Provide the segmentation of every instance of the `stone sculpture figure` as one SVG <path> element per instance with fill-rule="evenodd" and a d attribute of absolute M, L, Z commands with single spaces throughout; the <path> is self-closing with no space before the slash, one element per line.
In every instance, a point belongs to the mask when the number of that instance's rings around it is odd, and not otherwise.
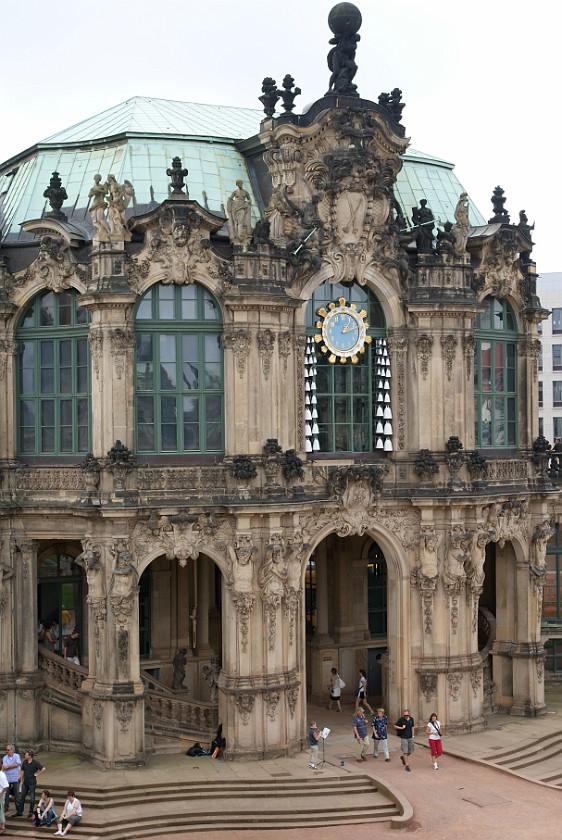
<path fill-rule="evenodd" d="M 361 14 L 357 8 L 349 3 L 336 5 L 329 14 L 328 23 L 335 36 L 328 42 L 334 46 L 328 54 L 327 61 L 331 74 L 327 95 L 335 94 L 358 97 L 357 86 L 352 81 L 358 69 L 355 60 L 357 45 L 361 36 L 357 34 L 362 22 Z"/>
<path fill-rule="evenodd" d="M 429 529 L 420 535 L 420 567 L 422 575 L 426 578 L 433 579 L 437 577 L 438 571 L 437 545 L 438 541 L 437 537 L 433 529 Z"/>
<path fill-rule="evenodd" d="M 108 197 L 108 222 L 111 238 L 120 241 L 130 241 L 131 235 L 128 229 L 126 221 L 125 212 L 131 201 L 134 195 L 134 190 L 132 184 L 126 179 L 122 185 L 118 183 L 114 175 L 109 175 L 107 181 Z"/>
<path fill-rule="evenodd" d="M 469 224 L 468 199 L 467 193 L 463 192 L 460 196 L 454 212 L 456 223 L 453 229 L 453 233 L 455 238 L 455 252 L 458 256 L 462 256 L 466 251 L 466 247 L 468 239 Z"/>
<path fill-rule="evenodd" d="M 421 199 L 419 208 L 413 207 L 412 218 L 414 226 L 414 232 L 418 254 L 433 254 L 434 226 L 434 217 L 432 211 L 427 205 L 427 199 Z"/>
<path fill-rule="evenodd" d="M 108 185 L 102 182 L 102 177 L 99 173 L 94 176 L 94 185 L 90 190 L 88 196 L 91 200 L 89 209 L 94 229 L 94 235 L 97 240 L 102 241 L 109 241 L 110 229 L 106 217 L 106 212 L 108 205 L 105 199 L 108 189 Z"/>
<path fill-rule="evenodd" d="M 230 196 L 227 202 L 227 222 L 229 237 L 232 244 L 239 246 L 246 250 L 251 240 L 252 235 L 251 224 L 251 199 L 250 195 L 243 187 L 243 181 L 239 179 L 236 183 L 236 189 Z"/>
<path fill-rule="evenodd" d="M 470 548 L 469 558 L 466 564 L 467 575 L 473 588 L 478 588 L 482 586 L 484 581 L 484 574 L 483 570 L 485 559 L 486 547 L 491 535 L 487 530 L 480 530 L 473 536 Z"/>
<path fill-rule="evenodd" d="M 208 682 L 209 686 L 210 700 L 211 703 L 217 703 L 218 687 L 218 677 L 220 673 L 220 663 L 218 657 L 214 656 L 211 660 L 211 664 L 208 666 L 203 666 L 202 671 L 204 679 Z"/>
<path fill-rule="evenodd" d="M 177 691 L 185 689 L 184 682 L 186 671 L 185 660 L 187 649 L 185 648 L 181 648 L 176 650 L 173 661 L 172 689 Z"/>
<path fill-rule="evenodd" d="M 536 568 L 541 569 L 546 566 L 546 552 L 547 544 L 555 529 L 550 524 L 547 519 L 541 524 L 536 526 L 532 538 L 532 563 Z"/>

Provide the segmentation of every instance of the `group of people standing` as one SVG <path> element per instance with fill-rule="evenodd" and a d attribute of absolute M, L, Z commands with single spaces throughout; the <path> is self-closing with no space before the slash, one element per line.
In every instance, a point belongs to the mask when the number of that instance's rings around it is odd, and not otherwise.
<path fill-rule="evenodd" d="M 377 759 L 380 751 L 384 754 L 385 761 L 390 761 L 388 742 L 388 718 L 383 708 L 378 708 L 375 713 L 367 700 L 367 676 L 364 669 L 359 669 L 359 678 L 358 687 L 355 693 L 355 714 L 353 720 L 353 728 L 356 741 L 357 761 L 366 761 L 370 743 L 368 722 L 365 716 L 365 707 L 374 715 L 371 724 L 371 732 L 373 740 L 373 757 Z M 406 708 L 393 726 L 400 739 L 400 759 L 406 771 L 411 772 L 410 761 L 415 749 L 415 721 Z M 428 736 L 432 765 L 435 770 L 439 769 L 438 760 L 442 754 L 442 728 L 436 713 L 432 713 L 425 727 Z M 331 710 L 334 703 L 336 704 L 336 711 L 341 712 L 341 696 L 345 683 L 341 678 L 336 668 L 332 668 L 329 685 L 330 699 L 327 709 Z M 309 742 L 312 750 L 314 746 L 315 733 L 309 730 Z M 316 765 L 311 756 L 310 766 Z"/>
<path fill-rule="evenodd" d="M 76 825 L 82 819 L 82 806 L 72 789 L 67 792 L 67 798 L 60 817 L 57 817 L 53 797 L 48 789 L 43 789 L 38 803 L 36 804 L 36 793 L 37 777 L 46 770 L 45 766 L 36 760 L 32 750 L 25 751 L 23 762 L 12 744 L 8 744 L 2 760 L 2 768 L 0 772 L 0 834 L 5 831 L 5 819 L 9 814 L 10 797 L 12 797 L 15 808 L 14 817 L 23 817 L 26 799 L 29 795 L 28 816 L 33 822 L 34 826 L 51 826 L 54 821 L 57 825 L 56 835 L 65 836 L 72 826 Z"/>

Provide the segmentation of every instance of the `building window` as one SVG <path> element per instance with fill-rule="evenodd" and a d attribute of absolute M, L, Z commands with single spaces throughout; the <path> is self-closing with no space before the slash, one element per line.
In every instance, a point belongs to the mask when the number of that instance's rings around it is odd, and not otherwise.
<path fill-rule="evenodd" d="M 543 436 L 544 434 L 544 422 L 542 417 L 539 417 L 538 426 L 538 430 L 539 436 Z"/>
<path fill-rule="evenodd" d="M 552 345 L 552 366 L 553 370 L 562 370 L 562 345 Z"/>
<path fill-rule="evenodd" d="M 542 345 L 539 349 L 538 360 L 538 368 L 539 372 L 542 372 L 543 368 L 543 350 Z"/>
<path fill-rule="evenodd" d="M 552 321 L 552 334 L 558 334 L 562 333 L 562 308 L 553 308 L 551 317 Z"/>
<path fill-rule="evenodd" d="M 305 363 L 306 407 L 307 428 L 305 433 L 307 440 L 307 451 L 359 453 L 364 452 L 392 450 L 392 415 L 390 403 L 390 365 L 386 343 L 386 333 L 384 317 L 379 301 L 369 290 L 356 284 L 350 287 L 326 281 L 317 288 L 308 303 L 306 317 L 308 339 Z M 344 298 L 347 304 L 354 304 L 367 312 L 368 334 L 372 339 L 371 344 L 365 344 L 365 354 L 359 354 L 357 365 L 350 362 L 331 364 L 325 354 L 317 351 L 313 336 L 320 332 L 316 325 L 319 321 L 318 309 L 327 307 L 340 298 Z"/>
<path fill-rule="evenodd" d="M 562 417 L 553 417 L 553 438 L 562 438 Z"/>
<path fill-rule="evenodd" d="M 552 382 L 553 388 L 553 406 L 562 406 L 562 381 L 558 380 Z"/>
<path fill-rule="evenodd" d="M 543 331 L 543 325 L 541 321 L 537 326 L 537 331 L 539 335 L 542 335 Z"/>
<path fill-rule="evenodd" d="M 491 298 L 485 298 L 484 303 L 488 308 L 477 318 L 475 378 L 475 439 L 479 447 L 505 448 L 517 446 L 517 336 L 515 319 L 509 303 Z"/>
<path fill-rule="evenodd" d="M 137 340 L 135 366 L 136 443 L 138 452 L 162 454 L 171 453 L 214 453 L 223 451 L 223 408 L 224 396 L 221 340 L 222 326 L 219 306 L 213 296 L 199 284 L 182 286 L 158 284 L 149 289 L 139 303 L 136 315 Z"/>
<path fill-rule="evenodd" d="M 18 454 L 25 456 L 66 455 L 86 454 L 90 448 L 90 396 L 89 375 L 88 312 L 77 305 L 80 297 L 75 290 L 60 292 L 46 291 L 37 296 L 26 308 L 16 332 L 18 347 L 17 370 Z"/>
<path fill-rule="evenodd" d="M 543 382 L 539 380 L 538 385 L 538 401 L 539 407 L 543 407 Z"/>

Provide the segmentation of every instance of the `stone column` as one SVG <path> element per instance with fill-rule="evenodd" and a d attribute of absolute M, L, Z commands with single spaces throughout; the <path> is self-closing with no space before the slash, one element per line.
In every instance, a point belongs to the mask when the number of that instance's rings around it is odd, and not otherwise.
<path fill-rule="evenodd" d="M 16 437 L 14 423 L 15 411 L 14 364 L 17 344 L 12 337 L 12 333 L 7 333 L 4 328 L 0 328 L 0 459 L 14 459 L 16 451 Z M 16 308 L 11 304 L 0 304 L 0 323 Z"/>
<path fill-rule="evenodd" d="M 38 691 L 40 684 L 40 675 L 38 670 L 37 613 L 37 542 L 24 538 L 16 538 L 15 546 L 19 554 L 19 561 L 16 553 L 16 585 L 18 608 L 15 614 L 14 630 L 15 636 L 15 666 L 19 674 L 16 680 L 17 685 L 15 710 L 16 730 L 14 740 L 35 743 L 40 732 L 40 721 Z"/>
<path fill-rule="evenodd" d="M 140 679 L 140 669 L 138 639 L 138 577 L 127 538 L 123 537 L 104 545 L 102 562 L 105 570 L 105 586 L 108 593 L 105 616 L 99 622 L 99 650 L 96 672 L 87 683 L 88 696 L 83 708 L 84 747 L 89 750 L 93 762 L 106 767 L 136 766 L 144 761 L 144 688 Z M 103 613 L 101 595 L 96 608 Z M 94 604 L 90 603 L 90 614 L 93 621 Z"/>

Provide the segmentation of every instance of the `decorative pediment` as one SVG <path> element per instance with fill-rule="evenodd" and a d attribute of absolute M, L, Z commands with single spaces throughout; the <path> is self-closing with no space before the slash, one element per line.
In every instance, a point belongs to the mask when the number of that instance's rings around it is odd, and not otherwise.
<path fill-rule="evenodd" d="M 210 237 L 224 225 L 224 219 L 207 211 L 196 202 L 177 198 L 162 203 L 156 210 L 130 220 L 129 227 L 144 234 L 145 247 L 133 260 L 133 273 L 139 286 L 160 282 L 167 284 L 192 284 L 201 276 L 220 277 L 224 262 L 212 251 Z"/>
<path fill-rule="evenodd" d="M 395 127 L 374 105 L 372 110 L 359 107 L 334 108 L 321 112 L 315 120 L 305 125 L 280 124 L 259 136 L 267 147 L 264 159 L 272 177 L 273 192 L 265 214 L 270 224 L 270 237 L 276 245 L 287 249 L 293 269 L 292 280 L 299 285 L 321 267 L 328 269 L 334 282 L 355 281 L 366 284 L 368 268 L 375 267 L 391 280 L 398 280 L 402 272 L 393 187 L 402 165 L 401 156 L 410 142 L 395 132 Z"/>
<path fill-rule="evenodd" d="M 17 290 L 34 284 L 39 288 L 47 288 L 55 292 L 59 292 L 72 287 L 80 288 L 86 280 L 88 275 L 86 267 L 79 264 L 74 257 L 66 240 L 47 235 L 41 239 L 39 251 L 34 261 L 24 270 L 8 277 L 6 281 L 6 289 L 9 297 L 14 301 L 17 296 Z"/>
<path fill-rule="evenodd" d="M 479 238 L 480 263 L 474 273 L 474 282 L 480 296 L 484 297 L 490 295 L 499 299 L 513 298 L 521 305 L 529 302 L 524 299 L 530 297 L 525 292 L 525 276 L 521 268 L 520 258 L 527 245 L 517 228 L 493 225 L 483 229 L 487 231 L 493 229 L 491 235 L 486 235 Z M 470 250 L 474 250 L 474 241 L 479 237 L 472 237 Z"/>

